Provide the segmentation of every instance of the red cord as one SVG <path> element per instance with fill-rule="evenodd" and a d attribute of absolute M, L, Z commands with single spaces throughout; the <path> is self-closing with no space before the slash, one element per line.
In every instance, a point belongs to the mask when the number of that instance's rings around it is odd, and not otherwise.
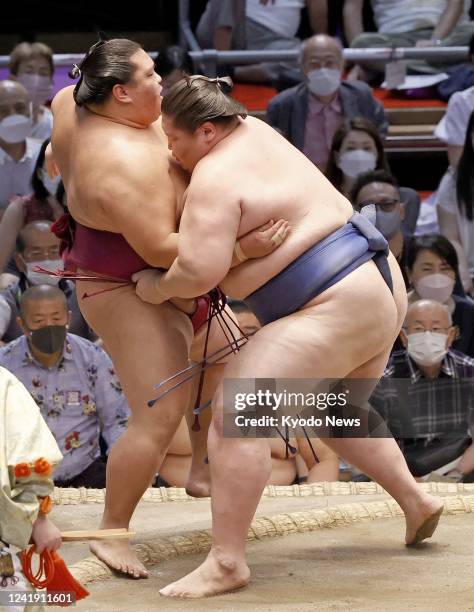
<path fill-rule="evenodd" d="M 39 556 L 39 566 L 36 574 L 33 574 L 32 563 L 32 557 L 36 550 L 36 546 L 32 545 L 31 547 L 22 553 L 21 559 L 23 572 L 28 581 L 35 587 L 42 589 L 46 587 L 54 578 L 55 570 L 53 555 L 49 550 L 45 549 Z"/>

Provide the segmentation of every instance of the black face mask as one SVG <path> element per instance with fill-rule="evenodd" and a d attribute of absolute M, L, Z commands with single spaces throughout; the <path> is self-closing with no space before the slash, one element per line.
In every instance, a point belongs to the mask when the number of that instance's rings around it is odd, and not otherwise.
<path fill-rule="evenodd" d="M 53 354 L 60 350 L 63 346 L 66 338 L 67 328 L 64 324 L 63 326 L 57 325 L 49 325 L 36 330 L 31 330 L 30 340 L 32 344 L 36 349 L 45 354 Z"/>

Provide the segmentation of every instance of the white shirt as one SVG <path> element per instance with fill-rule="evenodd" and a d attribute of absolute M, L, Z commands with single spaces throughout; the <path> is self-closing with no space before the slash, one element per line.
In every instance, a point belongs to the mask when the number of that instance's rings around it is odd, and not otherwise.
<path fill-rule="evenodd" d="M 305 4 L 305 0 L 275 0 L 274 5 L 270 0 L 266 5 L 260 4 L 259 0 L 246 0 L 246 16 L 256 22 L 266 27 L 272 31 L 284 37 L 290 38 L 294 37 L 299 27 L 301 16 L 301 11 Z"/>
<path fill-rule="evenodd" d="M 14 160 L 0 147 L 0 208 L 5 208 L 8 204 L 12 197 L 17 195 L 24 196 L 32 193 L 31 179 L 42 142 L 39 140 L 27 138 L 26 143 L 26 150 L 24 155 L 18 162 Z"/>
<path fill-rule="evenodd" d="M 33 125 L 32 131 L 30 137 L 43 141 L 51 137 L 53 125 L 53 116 L 51 111 L 47 108 L 43 106 L 38 122 Z"/>
<path fill-rule="evenodd" d="M 462 91 L 456 92 L 450 97 L 446 112 L 434 131 L 437 138 L 449 145 L 460 146 L 464 146 L 467 127 L 471 113 L 474 111 L 474 86 L 473 86 Z"/>
<path fill-rule="evenodd" d="M 442 15 L 446 8 L 448 0 L 372 0 L 372 6 L 374 17 L 378 32 L 383 33 L 399 33 L 411 31 L 424 28 L 434 28 L 439 22 Z M 471 0 L 464 0 L 464 8 L 457 25 L 468 23 L 470 19 L 469 13 L 471 4 Z"/>
<path fill-rule="evenodd" d="M 459 209 L 456 191 L 456 171 L 450 168 L 442 178 L 437 194 L 437 205 L 456 217 L 462 246 L 467 260 L 470 275 L 474 277 L 474 220 L 470 220 L 463 216 Z"/>

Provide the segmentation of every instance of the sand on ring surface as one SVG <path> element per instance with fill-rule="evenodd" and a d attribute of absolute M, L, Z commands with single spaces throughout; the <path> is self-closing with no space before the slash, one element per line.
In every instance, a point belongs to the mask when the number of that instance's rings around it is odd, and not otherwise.
<path fill-rule="evenodd" d="M 158 590 L 196 567 L 205 556 L 210 544 L 210 500 L 189 500 L 178 491 L 175 497 L 170 489 L 166 494 L 168 503 L 141 502 L 131 525 L 137 533 L 136 548 L 150 570 L 150 578 L 139 582 L 116 576 L 100 561 L 88 558 L 87 546 L 73 550 L 68 546 L 63 547 L 61 553 L 70 565 L 75 576 L 85 584 L 98 580 L 87 585 L 92 595 L 76 605 L 79 610 L 173 610 L 180 605 L 197 612 L 201 610 L 389 610 L 474 610 L 474 595 L 468 585 L 472 583 L 472 568 L 469 562 L 474 552 L 471 536 L 474 524 L 474 486 L 433 483 L 420 486 L 444 497 L 445 513 L 434 539 L 410 551 L 403 546 L 404 524 L 400 508 L 383 490 L 372 483 L 325 483 L 325 486 L 281 487 L 267 488 L 249 532 L 249 562 L 252 572 L 252 583 L 241 591 L 206 600 L 174 601 L 160 596 Z M 89 528 L 96 525 L 103 509 L 100 501 L 82 503 L 69 500 L 63 490 L 53 518 L 61 528 Z"/>

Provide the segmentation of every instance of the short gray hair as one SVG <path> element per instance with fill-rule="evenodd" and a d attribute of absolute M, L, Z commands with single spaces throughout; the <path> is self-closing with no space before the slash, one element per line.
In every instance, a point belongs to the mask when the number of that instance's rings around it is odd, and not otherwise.
<path fill-rule="evenodd" d="M 448 306 L 434 300 L 428 299 L 420 299 L 408 305 L 407 313 L 405 318 L 404 329 L 406 326 L 406 322 L 411 312 L 416 308 L 422 308 L 430 306 L 433 307 L 438 307 L 444 310 L 448 317 L 449 326 L 451 327 L 453 324 L 452 315 L 450 310 Z"/>

